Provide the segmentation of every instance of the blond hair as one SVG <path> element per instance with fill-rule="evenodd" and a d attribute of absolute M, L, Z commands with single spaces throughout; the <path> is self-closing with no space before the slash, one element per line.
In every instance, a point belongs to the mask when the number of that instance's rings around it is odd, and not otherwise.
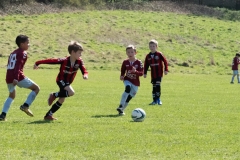
<path fill-rule="evenodd" d="M 136 47 L 133 45 L 128 45 L 126 48 L 126 52 L 128 49 L 133 49 L 136 53 Z"/>
<path fill-rule="evenodd" d="M 149 44 L 156 44 L 154 45 L 158 46 L 158 41 L 157 41 L 154 39 L 153 39 L 149 41 Z"/>
<path fill-rule="evenodd" d="M 68 51 L 70 55 L 72 51 L 77 52 L 78 50 L 83 51 L 83 46 L 79 43 L 76 41 L 71 41 L 69 45 L 68 46 Z"/>

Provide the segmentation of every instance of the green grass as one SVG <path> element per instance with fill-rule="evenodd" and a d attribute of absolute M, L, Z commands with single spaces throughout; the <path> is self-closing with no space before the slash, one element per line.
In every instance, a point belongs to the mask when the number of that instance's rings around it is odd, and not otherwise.
<path fill-rule="evenodd" d="M 240 159 L 239 144 L 240 144 L 239 133 L 239 123 L 240 119 L 239 114 L 240 110 L 237 102 L 238 88 L 238 84 L 230 85 L 231 76 L 223 75 L 212 75 L 170 74 L 164 77 L 162 85 L 162 94 L 161 98 L 163 102 L 163 106 L 149 106 L 148 103 L 151 102 L 151 86 L 149 76 L 145 79 L 141 77 L 141 86 L 136 96 L 130 103 L 126 110 L 126 115 L 118 118 L 116 110 L 120 100 L 121 95 L 124 90 L 124 86 L 120 80 L 118 71 L 103 71 L 89 70 L 89 80 L 83 81 L 79 72 L 72 86 L 77 93 L 72 97 L 67 98 L 61 109 L 54 115 L 59 119 L 53 123 L 44 122 L 43 117 L 49 108 L 46 101 L 49 93 L 58 89 L 55 83 L 55 77 L 58 71 L 57 69 L 41 69 L 36 71 L 27 69 L 24 73 L 40 85 L 41 90 L 31 107 L 35 117 L 29 117 L 20 111 L 19 107 L 24 101 L 30 91 L 17 88 L 17 95 L 8 115 L 8 121 L 0 123 L 0 135 L 1 133 L 0 154 L 2 159 L 75 159 L 170 159 Z M 137 107 L 142 108 L 146 111 L 147 116 L 144 122 L 133 122 L 131 119 L 131 111 Z M 1 95 L 0 100 L 3 104 L 7 94 L 7 89 L 5 85 L 0 85 Z M 0 73 L 1 77 L 5 77 L 5 70 L 1 68 Z M 5 83 L 2 78 L 1 83 Z"/>
<path fill-rule="evenodd" d="M 89 64 L 88 68 L 96 70 L 118 70 L 121 62 L 125 57 L 125 47 L 129 44 L 135 44 L 138 50 L 138 58 L 144 60 L 146 54 L 149 52 L 148 45 L 149 40 L 153 39 L 157 39 L 159 43 L 159 50 L 163 52 L 168 59 L 170 64 L 170 72 L 175 73 L 206 74 L 231 74 L 231 63 L 235 53 L 239 51 L 240 43 L 238 36 L 240 21 L 234 21 L 220 20 L 215 18 L 195 16 L 188 14 L 181 14 L 161 12 L 127 11 L 118 10 L 116 11 L 82 11 L 71 13 L 45 14 L 28 16 L 26 15 L 20 15 L 4 16 L 0 17 L 0 43 L 1 56 L 0 60 L 2 68 L 6 63 L 7 57 L 12 50 L 16 48 L 14 41 L 16 36 L 21 33 L 28 35 L 31 39 L 32 46 L 29 50 L 30 57 L 28 65 L 32 65 L 35 60 L 44 58 L 68 56 L 67 47 L 70 40 L 76 40 L 81 42 L 85 49 L 83 57 L 85 61 Z M 190 67 L 182 66 L 185 61 Z"/>

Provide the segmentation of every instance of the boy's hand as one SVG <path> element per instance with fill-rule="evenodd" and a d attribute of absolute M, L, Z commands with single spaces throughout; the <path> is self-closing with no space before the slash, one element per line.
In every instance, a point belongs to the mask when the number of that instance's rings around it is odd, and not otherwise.
<path fill-rule="evenodd" d="M 35 64 L 34 63 L 33 69 L 38 69 L 39 67 Z"/>
<path fill-rule="evenodd" d="M 88 79 L 88 75 L 83 75 L 83 79 L 87 80 Z"/>
<path fill-rule="evenodd" d="M 168 71 L 164 71 L 164 74 L 167 75 L 168 73 Z"/>
<path fill-rule="evenodd" d="M 124 80 L 124 76 L 120 76 L 120 80 Z"/>
<path fill-rule="evenodd" d="M 17 86 L 18 80 L 14 79 L 13 82 L 14 87 L 16 84 Z"/>
<path fill-rule="evenodd" d="M 144 78 L 148 77 L 146 76 L 148 75 L 144 74 Z"/>
<path fill-rule="evenodd" d="M 132 67 L 131 73 L 135 73 L 136 72 L 136 68 L 134 67 Z"/>

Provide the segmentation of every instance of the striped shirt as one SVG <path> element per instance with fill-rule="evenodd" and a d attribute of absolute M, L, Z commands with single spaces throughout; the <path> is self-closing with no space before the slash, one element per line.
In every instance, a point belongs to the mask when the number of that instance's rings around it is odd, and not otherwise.
<path fill-rule="evenodd" d="M 151 71 L 151 78 L 154 79 L 160 77 L 164 76 L 163 75 L 163 70 L 166 71 L 168 71 L 168 63 L 165 57 L 164 56 L 161 52 L 157 52 L 153 53 L 149 52 L 151 53 L 147 54 L 145 59 L 144 66 L 144 75 L 147 75 L 147 72 L 150 65 Z M 164 69 L 163 67 L 164 64 Z"/>
<path fill-rule="evenodd" d="M 78 70 L 79 68 L 83 76 L 84 75 L 88 75 L 88 73 L 85 67 L 82 59 L 80 58 L 73 63 L 71 63 L 70 58 L 70 56 L 65 58 L 51 59 L 47 59 L 38 61 L 35 63 L 37 66 L 41 64 L 60 64 L 60 68 L 59 73 L 56 79 L 56 81 L 60 81 L 63 80 L 64 82 L 68 82 L 70 84 L 72 83 L 75 77 Z"/>

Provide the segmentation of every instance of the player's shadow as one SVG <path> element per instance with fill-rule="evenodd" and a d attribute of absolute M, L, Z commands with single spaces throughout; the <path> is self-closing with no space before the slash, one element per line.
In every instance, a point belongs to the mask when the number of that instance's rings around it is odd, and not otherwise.
<path fill-rule="evenodd" d="M 42 120 L 38 120 L 36 121 L 30 122 L 27 124 L 41 124 L 52 123 L 56 121 L 50 121 Z M 58 123 L 59 123 L 59 122 L 58 121 Z"/>
<path fill-rule="evenodd" d="M 103 117 L 111 118 L 122 117 L 117 114 L 113 114 L 115 115 L 96 115 L 91 117 L 94 118 L 105 118 Z"/>

